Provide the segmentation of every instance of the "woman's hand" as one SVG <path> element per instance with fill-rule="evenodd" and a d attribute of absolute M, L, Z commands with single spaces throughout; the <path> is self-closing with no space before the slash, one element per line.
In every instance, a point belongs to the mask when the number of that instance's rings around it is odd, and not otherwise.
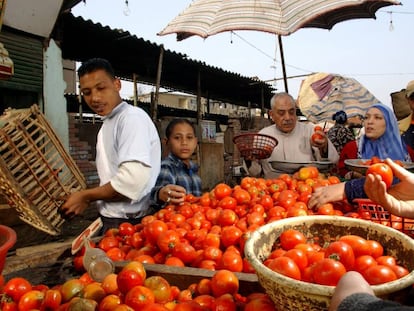
<path fill-rule="evenodd" d="M 184 202 L 186 194 L 186 190 L 184 187 L 177 185 L 172 184 L 168 184 L 160 189 L 158 196 L 160 200 L 166 203 L 168 203 L 179 204 Z"/>
<path fill-rule="evenodd" d="M 323 204 L 328 203 L 340 201 L 345 198 L 345 183 L 344 182 L 340 183 L 316 188 L 308 202 L 308 207 L 313 210 L 315 210 Z"/>

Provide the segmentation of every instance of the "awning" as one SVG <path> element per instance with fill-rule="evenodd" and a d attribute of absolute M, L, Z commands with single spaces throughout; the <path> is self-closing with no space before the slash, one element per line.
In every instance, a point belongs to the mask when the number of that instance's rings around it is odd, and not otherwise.
<path fill-rule="evenodd" d="M 118 76 L 124 79 L 132 81 L 134 72 L 138 77 L 138 81 L 155 85 L 156 81 L 160 52 L 163 47 L 133 35 L 127 31 L 110 28 L 79 17 L 75 17 L 68 12 L 59 17 L 52 37 L 61 44 L 63 58 L 82 62 L 93 57 L 102 57 L 108 59 L 112 64 Z M 221 101 L 252 108 L 269 108 L 273 89 L 268 83 L 234 73 L 190 59 L 186 55 L 166 50 L 164 52 L 160 85 L 165 88 L 197 95 L 199 90 L 201 96 L 208 99 Z"/>

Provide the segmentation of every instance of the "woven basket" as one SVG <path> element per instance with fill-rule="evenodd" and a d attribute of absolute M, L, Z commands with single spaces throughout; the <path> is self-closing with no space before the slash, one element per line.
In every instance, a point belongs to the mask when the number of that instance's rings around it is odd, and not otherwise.
<path fill-rule="evenodd" d="M 378 240 L 384 247 L 385 253 L 396 257 L 400 264 L 408 268 L 411 273 L 406 276 L 395 281 L 379 285 L 371 286 L 375 294 L 382 298 L 401 301 L 401 297 L 406 297 L 414 281 L 414 256 L 414 240 L 402 233 L 391 228 L 360 219 L 337 216 L 304 216 L 289 218 L 273 222 L 263 226 L 252 233 L 245 246 L 245 255 L 256 271 L 260 283 L 275 304 L 278 310 L 295 311 L 302 310 L 323 311 L 328 310 L 331 298 L 335 287 L 319 285 L 295 280 L 275 272 L 265 266 L 263 262 L 271 252 L 273 246 L 283 231 L 292 228 L 301 231 L 308 237 L 318 237 L 320 245 L 325 241 L 332 241 L 343 235 L 350 234 L 358 235 L 367 239 Z"/>
<path fill-rule="evenodd" d="M 7 199 L 10 206 L 15 207 L 20 219 L 38 229 L 52 235 L 58 235 L 64 220 L 59 214 L 58 209 L 62 203 L 62 197 L 86 187 L 85 179 L 73 160 L 66 151 L 50 125 L 39 110 L 38 105 L 34 105 L 29 109 L 7 109 L 0 118 L 0 190 Z"/>
<path fill-rule="evenodd" d="M 239 151 L 241 156 L 245 159 L 249 160 L 254 159 L 264 159 L 269 158 L 272 153 L 274 148 L 277 146 L 278 142 L 274 137 L 268 135 L 255 133 L 244 133 L 234 137 L 233 140 Z"/>
<path fill-rule="evenodd" d="M 414 219 L 405 218 L 396 216 L 391 214 L 380 205 L 375 203 L 368 199 L 353 199 L 358 205 L 358 212 L 368 212 L 369 220 L 386 226 L 391 227 L 404 233 L 414 238 Z"/>

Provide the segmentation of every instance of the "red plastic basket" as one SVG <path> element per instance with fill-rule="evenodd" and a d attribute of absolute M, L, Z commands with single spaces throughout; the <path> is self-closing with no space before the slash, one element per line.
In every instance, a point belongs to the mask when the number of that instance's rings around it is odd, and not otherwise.
<path fill-rule="evenodd" d="M 246 159 L 264 159 L 269 158 L 272 153 L 274 148 L 277 146 L 278 142 L 274 137 L 268 135 L 255 133 L 245 133 L 235 136 L 233 139 L 233 141 L 237 147 L 242 157 Z"/>
<path fill-rule="evenodd" d="M 5 263 L 7 255 L 8 250 L 15 244 L 17 238 L 16 233 L 13 229 L 7 226 L 1 225 L 0 226 L 0 274 L 2 273 Z"/>
<path fill-rule="evenodd" d="M 388 226 L 398 230 L 414 238 L 414 219 L 412 219 L 396 216 L 391 214 L 381 206 L 368 199 L 355 199 L 354 202 L 358 204 L 358 212 L 369 212 L 369 220 L 373 221 L 373 222 Z"/>

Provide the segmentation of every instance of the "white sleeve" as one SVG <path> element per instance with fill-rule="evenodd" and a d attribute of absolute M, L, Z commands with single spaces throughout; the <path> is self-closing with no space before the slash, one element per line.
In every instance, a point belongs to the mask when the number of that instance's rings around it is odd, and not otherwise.
<path fill-rule="evenodd" d="M 145 165 L 140 162 L 134 161 L 129 162 L 125 162 L 120 165 L 118 172 L 110 181 L 111 184 L 115 191 L 133 200 L 138 200 L 140 197 L 143 190 L 146 186 L 150 179 L 151 173 L 151 167 Z"/>

